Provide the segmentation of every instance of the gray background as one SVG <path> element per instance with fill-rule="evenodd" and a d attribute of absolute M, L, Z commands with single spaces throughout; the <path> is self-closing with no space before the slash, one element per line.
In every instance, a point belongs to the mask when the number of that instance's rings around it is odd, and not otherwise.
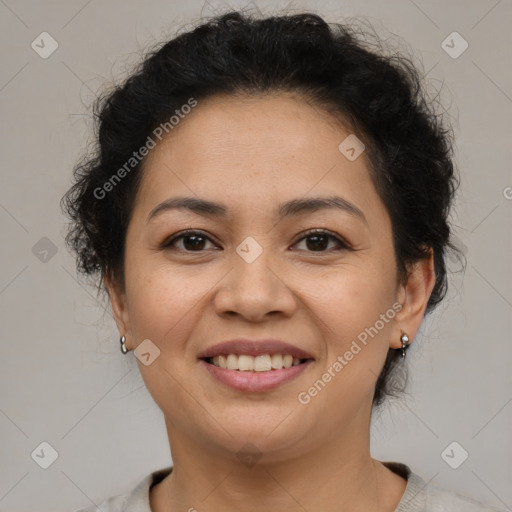
<path fill-rule="evenodd" d="M 118 334 L 109 312 L 96 302 L 93 289 L 77 281 L 73 260 L 64 247 L 65 221 L 58 202 L 70 184 L 72 167 L 91 138 L 90 103 L 107 79 L 121 79 L 145 48 L 195 20 L 232 7 L 247 6 L 247 2 L 221 2 L 149 0 L 0 1 L 1 66 L 0 75 L 1 156 L 0 219 L 2 248 L 0 274 L 0 390 L 0 511 L 69 511 L 127 490 L 149 472 L 171 464 L 163 417 L 143 385 L 132 354 L 123 357 L 119 351 Z M 510 267 L 512 248 L 512 201 L 511 146 L 512 92 L 511 53 L 512 1 L 327 0 L 297 2 L 255 2 L 266 14 L 291 5 L 294 10 L 313 10 L 333 21 L 352 16 L 366 16 L 382 35 L 403 38 L 422 64 L 432 87 L 444 82 L 441 99 L 448 108 L 457 138 L 456 161 L 463 178 L 453 222 L 468 259 L 466 275 L 454 274 L 447 300 L 424 325 L 407 358 L 411 378 L 408 397 L 390 404 L 373 420 L 371 453 L 378 459 L 406 462 L 421 476 L 509 510 L 512 506 L 512 449 L 510 439 L 512 409 L 511 354 L 512 283 Z M 47 60 L 40 57 L 30 45 L 42 31 L 48 31 L 60 46 Z M 453 470 L 440 455 L 455 440 L 470 454 L 466 462 Z M 58 452 L 58 459 L 47 469 L 42 469 L 30 455 L 45 440 Z M 440 45 L 452 31 L 458 31 L 470 46 L 455 60 Z"/>

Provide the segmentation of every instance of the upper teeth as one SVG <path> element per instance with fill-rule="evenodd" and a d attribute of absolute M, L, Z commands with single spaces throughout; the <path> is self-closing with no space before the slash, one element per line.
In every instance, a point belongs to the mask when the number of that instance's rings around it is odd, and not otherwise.
<path fill-rule="evenodd" d="M 219 355 L 212 358 L 213 365 L 232 370 L 249 371 L 257 371 L 261 372 L 276 369 L 288 368 L 300 364 L 300 359 L 288 354 L 284 355 L 280 354 L 275 354 L 271 355 L 267 354 L 257 356 L 229 354 L 230 355 Z"/>

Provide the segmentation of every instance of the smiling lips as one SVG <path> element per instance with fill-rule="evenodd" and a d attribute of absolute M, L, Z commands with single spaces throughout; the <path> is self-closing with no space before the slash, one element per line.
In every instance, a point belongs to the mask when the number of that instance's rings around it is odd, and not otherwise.
<path fill-rule="evenodd" d="M 215 356 L 207 361 L 221 368 L 226 368 L 230 370 L 245 371 L 253 371 L 260 372 L 276 370 L 287 368 L 300 364 L 301 359 L 295 358 L 289 354 L 272 354 L 274 355 L 266 354 L 256 356 L 231 354 Z"/>
<path fill-rule="evenodd" d="M 209 348 L 198 356 L 210 374 L 223 383 L 240 391 L 254 392 L 271 390 L 292 379 L 304 371 L 314 360 L 310 354 L 301 349 L 285 342 L 270 339 L 260 340 L 237 339 L 224 342 Z"/>

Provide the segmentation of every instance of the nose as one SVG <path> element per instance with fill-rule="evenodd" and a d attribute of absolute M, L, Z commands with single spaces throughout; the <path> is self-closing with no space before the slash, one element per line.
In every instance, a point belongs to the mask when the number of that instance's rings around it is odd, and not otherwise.
<path fill-rule="evenodd" d="M 271 316 L 291 317 L 297 308 L 297 301 L 292 291 L 287 285 L 284 278 L 275 267 L 266 255 L 267 249 L 256 260 L 249 263 L 235 253 L 233 257 L 233 268 L 219 284 L 221 285 L 214 297 L 214 306 L 217 314 L 223 316 L 239 316 L 250 322 L 260 322 Z"/>

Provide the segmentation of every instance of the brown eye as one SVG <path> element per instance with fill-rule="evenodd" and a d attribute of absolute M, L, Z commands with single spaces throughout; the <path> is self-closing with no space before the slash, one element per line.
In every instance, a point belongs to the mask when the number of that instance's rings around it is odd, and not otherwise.
<path fill-rule="evenodd" d="M 312 252 L 327 252 L 330 250 L 336 250 L 349 249 L 349 245 L 337 236 L 325 230 L 314 230 L 307 233 L 304 237 L 300 239 L 298 243 L 306 241 L 305 246 L 307 251 Z M 334 242 L 334 247 L 329 247 L 329 242 Z"/>
<path fill-rule="evenodd" d="M 173 236 L 164 243 L 161 248 L 182 250 L 188 252 L 200 252 L 208 248 L 206 246 L 211 241 L 208 237 L 200 232 L 194 231 L 187 231 Z M 181 245 L 177 243 L 181 241 Z"/>

